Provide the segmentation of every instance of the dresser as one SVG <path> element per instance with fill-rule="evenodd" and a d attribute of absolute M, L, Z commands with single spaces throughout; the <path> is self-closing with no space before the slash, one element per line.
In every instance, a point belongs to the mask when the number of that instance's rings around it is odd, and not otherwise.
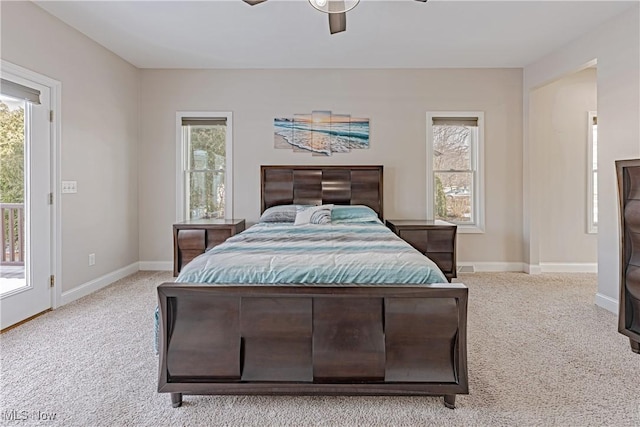
<path fill-rule="evenodd" d="M 396 234 L 416 249 L 432 260 L 440 269 L 445 275 L 449 282 L 457 276 L 456 253 L 456 245 L 457 225 L 439 220 L 397 220 L 393 219 L 386 221 L 386 225 Z"/>
<path fill-rule="evenodd" d="M 640 354 L 640 159 L 636 160 L 624 160 L 616 161 L 616 165 L 619 195 L 620 231 L 620 285 L 619 316 L 618 331 L 629 338 L 632 351 Z"/>
<path fill-rule="evenodd" d="M 173 224 L 174 258 L 174 264 L 173 273 L 176 277 L 183 267 L 196 257 L 229 238 L 245 229 L 245 219 L 194 219 Z"/>

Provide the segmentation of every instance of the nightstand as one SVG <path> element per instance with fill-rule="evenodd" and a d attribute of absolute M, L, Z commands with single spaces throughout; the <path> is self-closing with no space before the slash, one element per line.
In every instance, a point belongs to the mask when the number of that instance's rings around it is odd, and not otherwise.
<path fill-rule="evenodd" d="M 438 220 L 387 220 L 386 224 L 391 230 L 408 243 L 433 261 L 445 275 L 449 282 L 457 276 L 456 271 L 456 241 L 457 225 Z"/>
<path fill-rule="evenodd" d="M 173 224 L 174 256 L 174 264 L 173 275 L 176 277 L 183 267 L 196 257 L 211 248 L 222 243 L 227 239 L 245 229 L 245 219 L 195 219 Z"/>

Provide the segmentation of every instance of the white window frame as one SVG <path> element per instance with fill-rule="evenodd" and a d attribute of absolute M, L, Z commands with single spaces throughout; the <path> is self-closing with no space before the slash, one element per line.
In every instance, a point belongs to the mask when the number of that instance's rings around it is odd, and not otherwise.
<path fill-rule="evenodd" d="M 176 114 L 176 221 L 179 222 L 189 218 L 186 211 L 187 207 L 185 196 L 185 173 L 188 162 L 188 147 L 183 142 L 183 137 L 182 120 L 184 117 L 205 118 L 226 118 L 226 130 L 225 153 L 226 163 L 225 167 L 226 171 L 225 176 L 225 219 L 233 219 L 233 127 L 232 112 L 194 111 L 178 111 Z"/>
<path fill-rule="evenodd" d="M 471 160 L 474 171 L 473 175 L 472 216 L 474 220 L 472 223 L 462 223 L 458 224 L 458 233 L 485 233 L 485 205 L 484 176 L 484 113 L 479 111 L 430 111 L 426 113 L 426 163 L 427 219 L 433 220 L 435 216 L 434 197 L 434 179 L 433 160 L 434 152 L 433 148 L 434 144 L 433 135 L 433 118 L 477 118 L 478 128 L 478 136 L 477 141 L 472 141 L 471 148 Z"/>
<path fill-rule="evenodd" d="M 594 192 L 598 182 L 594 182 L 593 175 L 599 169 L 593 169 L 593 130 L 592 126 L 595 118 L 597 121 L 597 111 L 588 111 L 587 138 L 587 234 L 598 234 L 598 224 L 594 220 L 593 212 L 595 203 L 594 197 Z"/>

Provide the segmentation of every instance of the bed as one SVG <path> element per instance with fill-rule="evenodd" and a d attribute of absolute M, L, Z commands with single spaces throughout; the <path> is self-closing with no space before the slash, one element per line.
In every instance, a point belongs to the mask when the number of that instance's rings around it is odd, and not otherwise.
<path fill-rule="evenodd" d="M 456 395 L 468 393 L 466 341 L 467 287 L 458 283 L 447 283 L 437 266 L 383 226 L 383 166 L 261 166 L 261 212 L 287 205 L 329 205 L 348 213 L 344 223 L 306 224 L 258 223 L 189 263 L 175 282 L 161 284 L 157 289 L 159 301 L 159 392 L 170 393 L 173 407 L 181 406 L 184 395 L 214 394 L 317 395 L 443 395 L 446 407 L 454 408 Z M 353 220 L 348 216 L 360 206 L 375 214 L 371 221 Z"/>

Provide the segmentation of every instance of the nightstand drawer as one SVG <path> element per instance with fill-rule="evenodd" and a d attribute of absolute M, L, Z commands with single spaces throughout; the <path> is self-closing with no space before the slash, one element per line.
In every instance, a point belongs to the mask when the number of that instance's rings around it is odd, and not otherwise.
<path fill-rule="evenodd" d="M 205 230 L 201 229 L 199 230 L 178 230 L 177 232 L 178 246 L 180 250 L 198 250 L 203 251 L 205 248 Z"/>
<path fill-rule="evenodd" d="M 207 244 L 206 249 L 210 249 L 222 243 L 234 234 L 231 229 L 208 229 L 206 235 Z"/>
<path fill-rule="evenodd" d="M 421 252 L 427 252 L 428 230 L 402 229 L 398 233 L 399 237 L 400 237 L 416 249 Z"/>
<path fill-rule="evenodd" d="M 429 252 L 424 254 L 435 263 L 445 275 L 451 274 L 455 274 L 454 265 L 453 253 Z"/>
<path fill-rule="evenodd" d="M 177 276 L 183 267 L 199 255 L 216 246 L 222 243 L 235 234 L 239 233 L 245 229 L 245 220 L 241 219 L 196 219 L 173 224 L 174 246 L 174 276 Z"/>
<path fill-rule="evenodd" d="M 432 260 L 445 275 L 448 281 L 457 276 L 456 257 L 456 239 L 457 227 L 453 224 L 438 220 L 386 220 L 387 226 L 406 242 Z"/>
<path fill-rule="evenodd" d="M 192 230 L 187 229 L 185 230 L 177 230 L 178 261 L 181 265 L 185 265 L 190 262 L 196 257 L 205 251 L 205 238 L 206 234 L 205 230 L 201 229 Z"/>
<path fill-rule="evenodd" d="M 454 237 L 455 233 L 454 229 L 444 229 L 440 230 L 432 229 L 427 231 L 428 235 L 427 240 L 427 248 L 426 252 L 450 252 L 450 253 L 454 251 Z"/>

